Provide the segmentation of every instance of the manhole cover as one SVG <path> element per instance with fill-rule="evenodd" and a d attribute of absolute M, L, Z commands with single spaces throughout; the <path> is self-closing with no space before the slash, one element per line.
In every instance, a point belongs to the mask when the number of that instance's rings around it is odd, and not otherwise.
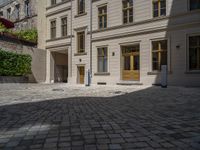
<path fill-rule="evenodd" d="M 54 89 L 51 91 L 65 91 L 62 89 Z"/>

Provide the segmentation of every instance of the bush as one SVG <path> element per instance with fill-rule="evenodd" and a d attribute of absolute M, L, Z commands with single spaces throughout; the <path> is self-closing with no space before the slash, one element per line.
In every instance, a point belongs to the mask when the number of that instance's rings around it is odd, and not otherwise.
<path fill-rule="evenodd" d="M 18 54 L 11 52 L 7 52 L 0 49 L 0 76 L 23 76 L 28 74 L 31 73 L 31 63 L 32 59 L 30 55 Z"/>
<path fill-rule="evenodd" d="M 26 29 L 28 30 L 15 31 L 14 34 L 18 36 L 19 39 L 23 39 L 27 41 L 35 42 L 36 44 L 38 37 L 37 30 L 35 29 Z"/>

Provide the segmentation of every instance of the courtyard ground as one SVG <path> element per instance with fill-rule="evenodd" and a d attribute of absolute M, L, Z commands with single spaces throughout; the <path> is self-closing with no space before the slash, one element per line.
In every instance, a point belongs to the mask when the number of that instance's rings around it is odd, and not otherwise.
<path fill-rule="evenodd" d="M 42 84 L 0 84 L 0 150 L 42 150 L 40 149 L 49 150 L 112 150 L 125 149 L 123 150 L 146 149 L 166 149 L 173 150 L 186 149 L 184 150 L 200 149 L 200 88 L 172 87 L 165 89 L 158 87 L 132 86 L 94 86 L 90 87 L 78 86 L 72 86 L 65 84 L 44 85 Z"/>

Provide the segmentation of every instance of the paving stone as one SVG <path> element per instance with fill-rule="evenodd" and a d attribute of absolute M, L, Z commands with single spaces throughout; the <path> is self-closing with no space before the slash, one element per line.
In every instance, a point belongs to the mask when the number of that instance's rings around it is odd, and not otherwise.
<path fill-rule="evenodd" d="M 24 150 L 69 150 L 90 150 L 107 150 L 111 149 L 115 150 L 120 149 L 128 150 L 139 149 L 150 150 L 154 149 L 173 150 L 198 150 L 200 146 L 200 122 L 199 118 L 200 110 L 200 103 L 199 99 L 200 95 L 200 88 L 170 87 L 166 89 L 162 89 L 158 87 L 132 87 L 110 86 L 97 87 L 97 86 L 85 88 L 86 87 L 63 85 L 59 84 L 55 85 L 25 84 L 21 85 L 10 84 L 1 85 L 0 92 L 1 99 L 0 104 L 0 149 Z M 52 89 L 62 89 L 62 91 L 52 91 Z M 120 95 L 121 92 L 128 94 L 124 95 Z M 116 91 L 118 95 L 114 94 Z M 119 94 L 117 91 L 121 91 Z"/>

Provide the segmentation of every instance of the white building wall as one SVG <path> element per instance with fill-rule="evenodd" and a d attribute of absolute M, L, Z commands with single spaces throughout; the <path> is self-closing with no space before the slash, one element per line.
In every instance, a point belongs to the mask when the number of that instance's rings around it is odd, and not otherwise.
<path fill-rule="evenodd" d="M 92 4 L 92 65 L 93 74 L 92 83 L 96 84 L 99 82 L 105 82 L 108 84 L 115 84 L 121 82 L 121 69 L 122 65 L 121 60 L 121 44 L 128 43 L 140 43 L 140 83 L 147 84 L 160 83 L 160 74 L 148 75 L 152 70 L 151 41 L 158 39 L 168 39 L 168 55 L 169 77 L 169 83 L 172 85 L 200 85 L 200 74 L 188 74 L 187 71 L 187 34 L 198 33 L 200 22 L 200 12 L 199 10 L 191 12 L 188 11 L 188 0 L 167 0 L 167 15 L 163 17 L 153 18 L 152 15 L 152 0 L 134 0 L 134 22 L 127 25 L 123 25 L 122 20 L 122 0 L 95 0 Z M 49 21 L 54 18 L 58 18 L 63 15 L 68 15 L 68 34 L 71 30 L 70 26 L 71 22 L 71 10 L 72 10 L 72 52 L 70 45 L 68 48 L 68 53 L 71 58 L 68 70 L 73 72 L 69 78 L 71 84 L 77 84 L 77 65 L 85 65 L 85 70 L 90 69 L 90 0 L 86 0 L 86 13 L 82 16 L 77 16 L 77 0 L 72 0 L 72 9 L 65 12 L 58 13 L 47 18 L 47 29 L 46 27 L 47 36 L 46 40 L 50 38 L 49 31 Z M 97 72 L 97 47 L 106 45 L 108 48 L 108 71 L 111 75 L 95 75 Z M 98 30 L 98 7 L 107 3 L 108 13 L 108 28 L 104 30 Z M 77 32 L 83 30 L 84 27 L 86 39 L 85 55 L 76 55 L 77 51 Z M 46 14 L 60 10 L 66 7 L 71 7 L 71 1 L 67 1 L 61 5 L 57 6 L 50 9 L 46 10 Z M 48 41 L 45 46 L 56 45 L 54 44 L 71 43 L 70 38 L 65 39 L 61 39 L 54 41 Z M 60 25 L 57 25 L 57 30 L 60 31 Z M 60 36 L 60 32 L 57 33 L 58 39 Z M 177 45 L 180 45 L 180 49 L 177 49 Z M 56 24 L 60 24 L 59 20 Z"/>

